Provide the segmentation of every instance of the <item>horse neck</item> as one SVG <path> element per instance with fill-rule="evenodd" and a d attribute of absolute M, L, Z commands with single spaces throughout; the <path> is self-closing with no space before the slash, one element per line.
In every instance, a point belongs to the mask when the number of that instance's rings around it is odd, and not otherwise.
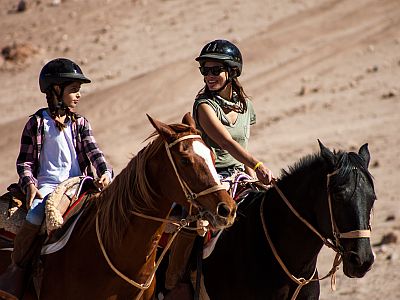
<path fill-rule="evenodd" d="M 112 184 L 104 192 L 100 200 L 101 206 L 99 218 L 103 223 L 101 230 L 101 235 L 105 241 L 105 246 L 110 256 L 123 273 L 130 274 L 142 274 L 147 274 L 146 265 L 152 266 L 152 262 L 155 255 L 156 246 L 161 234 L 164 223 L 151 218 L 167 218 L 172 202 L 169 196 L 162 190 L 160 182 L 166 180 L 164 176 L 160 181 L 160 174 L 167 175 L 159 171 L 162 165 L 164 148 L 158 147 L 151 154 L 141 151 L 116 178 Z"/>
<path fill-rule="evenodd" d="M 162 222 L 149 220 L 141 217 L 133 217 L 119 246 L 114 247 L 110 252 L 114 259 L 116 265 L 120 267 L 122 272 L 131 276 L 134 276 L 138 282 L 143 283 L 147 280 L 154 266 L 155 257 L 158 243 L 165 226 Z"/>
<path fill-rule="evenodd" d="M 281 197 L 272 189 L 267 195 L 266 199 L 268 203 L 264 209 L 265 218 L 267 222 L 271 237 L 284 259 L 293 272 L 304 272 L 305 269 L 311 269 L 315 267 L 317 256 L 323 245 L 321 239 L 296 216 L 289 208 Z M 327 204 L 326 179 L 326 173 L 323 168 L 314 169 L 310 166 L 309 170 L 304 170 L 300 173 L 296 173 L 289 175 L 277 184 L 278 186 L 291 204 L 301 217 L 307 220 L 317 231 L 321 233 L 320 229 L 317 223 L 323 213 L 329 219 Z"/>

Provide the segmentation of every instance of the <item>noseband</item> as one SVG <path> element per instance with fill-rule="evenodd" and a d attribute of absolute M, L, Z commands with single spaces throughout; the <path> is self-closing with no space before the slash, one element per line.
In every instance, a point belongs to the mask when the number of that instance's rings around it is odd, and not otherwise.
<path fill-rule="evenodd" d="M 335 221 L 332 208 L 331 193 L 329 189 L 330 177 L 337 174 L 339 170 L 337 170 L 332 173 L 327 174 L 327 189 L 329 210 L 332 227 L 332 233 L 336 243 L 333 243 L 328 239 L 324 237 L 306 220 L 297 212 L 277 185 L 275 180 L 272 181 L 273 186 L 288 207 L 297 218 L 301 221 L 322 240 L 325 245 L 335 251 L 336 255 L 331 269 L 326 276 L 319 278 L 314 278 L 317 269 L 316 266 L 312 275 L 309 279 L 299 278 L 291 274 L 277 252 L 268 233 L 264 218 L 263 208 L 264 206 L 264 197 L 261 203 L 260 211 L 260 215 L 265 235 L 273 253 L 278 262 L 289 278 L 299 285 L 298 286 L 291 299 L 295 300 L 302 287 L 313 281 L 319 281 L 331 276 L 331 287 L 335 291 L 336 273 L 342 261 L 342 256 L 344 253 L 343 248 L 340 243 L 340 238 L 344 239 L 357 238 L 370 238 L 371 234 L 370 224 L 368 229 L 362 230 L 357 230 L 341 233 Z"/>

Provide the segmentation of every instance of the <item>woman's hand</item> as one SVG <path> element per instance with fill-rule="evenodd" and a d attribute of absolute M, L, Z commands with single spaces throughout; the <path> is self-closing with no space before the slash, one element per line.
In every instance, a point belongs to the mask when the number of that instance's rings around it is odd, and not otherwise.
<path fill-rule="evenodd" d="M 272 179 L 274 179 L 273 172 L 262 164 L 261 164 L 255 169 L 257 177 L 263 184 L 267 185 L 271 184 Z"/>
<path fill-rule="evenodd" d="M 42 199 L 43 197 L 37 188 L 33 183 L 30 183 L 26 188 L 26 208 L 29 210 L 31 206 L 34 199 L 37 198 Z"/>

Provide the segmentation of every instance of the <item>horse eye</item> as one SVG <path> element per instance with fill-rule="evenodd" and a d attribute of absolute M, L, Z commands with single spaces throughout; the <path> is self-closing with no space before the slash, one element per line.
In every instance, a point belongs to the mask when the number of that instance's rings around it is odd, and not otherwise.
<path fill-rule="evenodd" d="M 185 157 L 181 157 L 180 162 L 181 160 L 181 164 L 185 165 L 189 165 L 191 164 L 191 160 L 189 158 Z"/>

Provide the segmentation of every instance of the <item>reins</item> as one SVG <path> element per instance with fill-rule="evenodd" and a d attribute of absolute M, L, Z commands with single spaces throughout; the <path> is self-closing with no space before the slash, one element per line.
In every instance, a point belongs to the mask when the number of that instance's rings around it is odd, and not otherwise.
<path fill-rule="evenodd" d="M 342 261 L 342 256 L 343 252 L 339 238 L 370 238 L 370 229 L 366 230 L 355 230 L 343 233 L 340 232 L 337 226 L 333 215 L 331 199 L 331 195 L 329 188 L 330 177 L 338 173 L 338 169 L 332 173 L 327 174 L 327 180 L 328 202 L 332 228 L 332 232 L 335 239 L 335 244 L 321 235 L 309 222 L 302 217 L 300 215 L 294 208 L 283 193 L 279 188 L 275 180 L 272 180 L 272 184 L 282 199 L 294 215 L 322 240 L 325 245 L 335 251 L 336 253 L 331 270 L 324 277 L 318 278 L 314 278 L 317 270 L 316 266 L 311 277 L 307 279 L 301 277 L 299 278 L 290 273 L 290 272 L 279 255 L 269 235 L 264 218 L 264 197 L 262 200 L 260 208 L 260 216 L 264 232 L 271 249 L 274 255 L 281 267 L 289 278 L 294 281 L 298 285 L 291 299 L 292 300 L 296 299 L 302 287 L 313 281 L 319 281 L 331 276 L 331 286 L 332 290 L 335 290 L 336 278 L 336 273 Z"/>
<path fill-rule="evenodd" d="M 98 216 L 96 216 L 96 233 L 99 244 L 103 255 L 111 269 L 121 278 L 128 283 L 137 288 L 141 290 L 139 294 L 137 295 L 136 299 L 140 299 L 146 289 L 147 290 L 149 288 L 154 278 L 155 274 L 165 255 L 169 249 L 172 243 L 181 229 L 189 225 L 190 220 L 183 219 L 180 223 L 175 222 L 171 220 L 151 217 L 133 212 L 132 213 L 144 218 L 162 222 L 166 222 L 171 223 L 177 226 L 177 230 L 170 239 L 167 244 L 154 266 L 153 270 L 148 278 L 145 283 L 139 283 L 128 277 L 116 268 L 111 261 L 106 251 L 100 236 L 99 228 L 98 223 Z"/>
<path fill-rule="evenodd" d="M 98 220 L 98 215 L 96 215 L 96 234 L 103 255 L 111 269 L 122 279 L 133 286 L 141 290 L 135 299 L 140 299 L 145 290 L 149 288 L 154 278 L 155 274 L 165 255 L 169 249 L 172 243 L 181 229 L 188 226 L 190 222 L 197 220 L 196 217 L 189 214 L 186 219 L 182 219 L 179 223 L 169 219 L 150 216 L 135 211 L 131 211 L 132 214 L 142 218 L 165 223 L 170 223 L 175 225 L 177 229 L 169 240 L 166 246 L 154 266 L 153 270 L 145 283 L 139 283 L 128 277 L 116 268 L 111 261 L 104 247 L 100 234 Z M 215 185 L 198 193 L 193 192 L 189 187 L 185 181 L 181 178 L 177 169 L 171 153 L 170 148 L 183 140 L 201 138 L 201 135 L 186 135 L 169 144 L 165 141 L 165 148 L 169 159 L 175 172 L 177 178 L 181 186 L 187 200 L 190 204 L 190 211 L 192 206 L 192 205 L 197 206 L 193 201 L 199 197 L 224 189 L 224 186 L 220 184 Z"/>

